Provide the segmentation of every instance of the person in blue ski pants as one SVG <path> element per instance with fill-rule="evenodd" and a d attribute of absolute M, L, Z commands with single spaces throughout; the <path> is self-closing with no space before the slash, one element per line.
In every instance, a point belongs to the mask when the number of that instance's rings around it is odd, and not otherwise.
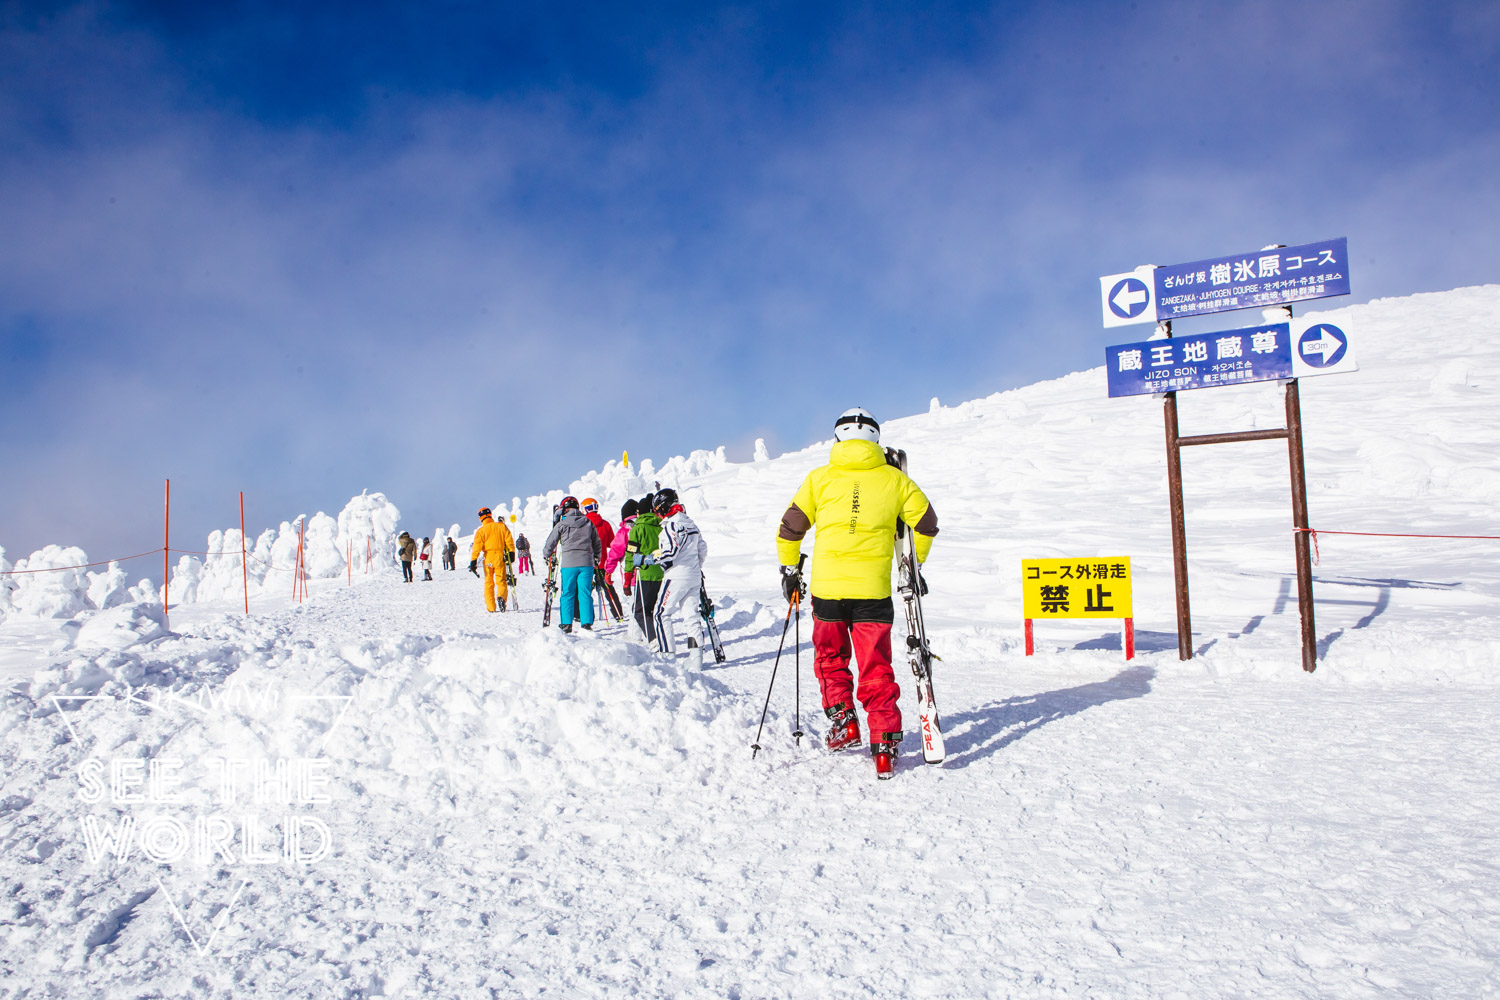
<path fill-rule="evenodd" d="M 592 599 L 593 579 L 593 566 L 560 568 L 561 593 L 560 604 L 560 625 L 566 631 L 570 629 L 576 605 L 578 620 L 584 628 L 591 629 L 594 619 Z"/>
<path fill-rule="evenodd" d="M 594 572 L 601 550 L 601 540 L 593 525 L 581 512 L 577 499 L 566 495 L 559 505 L 559 517 L 543 547 L 543 559 L 551 559 L 556 552 L 560 574 L 560 627 L 563 632 L 571 632 L 576 606 L 578 620 L 584 629 L 591 631 L 594 619 L 592 599 Z"/>

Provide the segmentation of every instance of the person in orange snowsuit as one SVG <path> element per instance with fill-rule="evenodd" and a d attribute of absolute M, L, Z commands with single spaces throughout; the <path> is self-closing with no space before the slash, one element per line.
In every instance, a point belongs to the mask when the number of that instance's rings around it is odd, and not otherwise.
<path fill-rule="evenodd" d="M 482 553 L 485 560 L 483 583 L 486 607 L 489 612 L 505 611 L 508 596 L 507 567 L 514 557 L 515 546 L 510 532 L 504 523 L 493 519 L 491 510 L 486 507 L 477 511 L 481 523 L 475 534 L 471 551 L 470 571 L 478 575 L 477 563 Z"/>

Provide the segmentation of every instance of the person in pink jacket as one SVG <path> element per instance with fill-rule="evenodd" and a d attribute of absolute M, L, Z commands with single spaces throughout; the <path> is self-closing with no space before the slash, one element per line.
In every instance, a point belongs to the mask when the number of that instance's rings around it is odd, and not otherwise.
<path fill-rule="evenodd" d="M 607 551 L 603 564 L 604 573 L 609 576 L 624 558 L 631 527 L 638 513 L 638 502 L 630 498 L 622 505 L 621 512 L 622 520 Z M 626 572 L 623 576 L 623 589 L 626 596 L 631 596 L 634 576 L 634 572 Z"/>

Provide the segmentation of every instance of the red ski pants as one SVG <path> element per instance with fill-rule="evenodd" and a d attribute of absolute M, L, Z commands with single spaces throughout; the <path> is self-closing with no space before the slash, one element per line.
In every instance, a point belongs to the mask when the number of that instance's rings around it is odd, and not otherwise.
<path fill-rule="evenodd" d="M 829 621 L 819 618 L 815 606 L 812 638 L 815 654 L 815 673 L 820 685 L 824 709 L 839 703 L 852 703 L 854 679 L 849 666 L 852 651 L 859 668 L 858 700 L 866 712 L 870 739 L 875 740 L 886 732 L 903 733 L 899 701 L 900 690 L 894 676 L 891 657 L 891 639 L 892 625 L 891 621 Z"/>

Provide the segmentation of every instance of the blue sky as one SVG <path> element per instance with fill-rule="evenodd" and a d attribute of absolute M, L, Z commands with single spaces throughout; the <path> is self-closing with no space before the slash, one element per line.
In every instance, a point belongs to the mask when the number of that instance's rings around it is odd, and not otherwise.
<path fill-rule="evenodd" d="M 163 478 L 173 478 L 176 532 L 185 545 L 235 521 L 235 493 L 245 489 L 252 531 L 301 511 L 334 510 L 363 487 L 387 491 L 416 531 L 470 518 L 476 505 L 553 489 L 628 449 L 657 459 L 723 443 L 740 459 L 762 435 L 776 454 L 827 437 L 834 414 L 854 404 L 891 418 L 1100 364 L 1103 346 L 1135 335 L 1100 328 L 1097 276 L 1133 268 L 1347 235 L 1355 301 L 1497 280 L 1500 240 L 1500 3 L 663 4 L 642 12 L 617 4 L 0 4 L 0 540 L 12 558 L 48 541 L 83 544 L 98 558 L 156 544 Z"/>

